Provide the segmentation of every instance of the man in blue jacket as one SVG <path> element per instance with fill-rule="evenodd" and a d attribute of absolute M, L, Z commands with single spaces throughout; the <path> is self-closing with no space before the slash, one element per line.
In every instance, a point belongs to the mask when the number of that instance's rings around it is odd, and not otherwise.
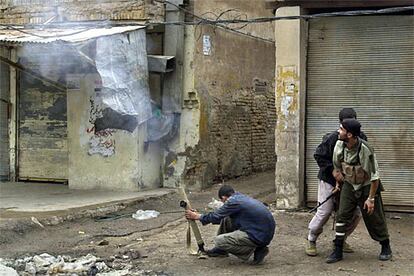
<path fill-rule="evenodd" d="M 227 256 L 230 253 L 246 261 L 247 261 L 254 252 L 253 264 L 261 264 L 269 251 L 268 246 L 273 238 L 276 225 L 273 216 L 266 206 L 261 202 L 241 193 L 237 192 L 229 185 L 224 185 L 219 189 L 218 196 L 224 204 L 218 210 L 203 215 L 191 210 L 187 210 L 185 215 L 187 219 L 198 220 L 204 225 L 211 223 L 220 225 L 217 236 L 215 239 L 215 247 L 207 251 L 207 255 L 211 257 Z"/>

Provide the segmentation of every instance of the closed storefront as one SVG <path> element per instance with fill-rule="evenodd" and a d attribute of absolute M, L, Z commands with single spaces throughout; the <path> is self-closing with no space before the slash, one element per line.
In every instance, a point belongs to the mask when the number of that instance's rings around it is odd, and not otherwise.
<path fill-rule="evenodd" d="M 308 203 L 316 203 L 318 183 L 317 177 L 318 167 L 313 157 L 314 150 L 321 141 L 323 135 L 338 128 L 338 111 L 344 107 L 352 107 L 357 111 L 359 119 L 370 143 L 375 149 L 380 169 L 381 178 L 386 190 L 383 194 L 383 200 L 388 210 L 411 210 L 414 206 L 414 150 L 412 144 L 414 133 L 413 117 L 414 113 L 414 17 L 406 15 L 388 15 L 384 16 L 337 17 L 309 20 L 309 31 L 307 65 L 306 118 L 306 198 Z"/>
<path fill-rule="evenodd" d="M 68 159 L 67 136 L 67 97 L 66 92 L 58 89 L 24 72 L 20 72 L 19 77 L 18 150 L 18 179 L 23 180 L 58 181 L 66 181 L 68 178 Z M 41 74 L 57 82 L 62 82 L 66 79 L 64 73 L 61 73 L 59 67 L 51 63 L 45 63 L 48 48 L 46 47 L 30 51 L 30 56 L 26 57 L 24 51 L 21 55 L 20 62 L 28 68 L 32 68 Z M 62 64 L 62 61 L 56 60 L 57 64 Z"/>

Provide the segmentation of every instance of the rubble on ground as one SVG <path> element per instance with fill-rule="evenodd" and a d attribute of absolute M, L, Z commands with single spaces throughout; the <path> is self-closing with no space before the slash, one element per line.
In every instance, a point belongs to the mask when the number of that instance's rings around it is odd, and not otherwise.
<path fill-rule="evenodd" d="M 208 208 L 212 210 L 213 211 L 217 210 L 218 209 L 222 206 L 223 206 L 223 202 L 220 201 L 214 198 L 212 198 L 212 201 L 207 204 Z"/>
<path fill-rule="evenodd" d="M 43 254 L 16 259 L 4 259 L 0 258 L 0 275 L 20 275 L 24 276 L 41 275 L 48 275 L 71 276 L 75 275 L 96 276 L 122 276 L 126 275 L 149 276 L 169 276 L 172 274 L 162 271 L 143 270 L 138 267 L 134 267 L 130 262 L 135 256 L 124 255 L 122 256 L 113 256 L 108 260 L 103 260 L 91 254 L 77 258 L 73 258 L 69 256 L 58 256 L 56 257 L 47 253 L 43 253 Z"/>

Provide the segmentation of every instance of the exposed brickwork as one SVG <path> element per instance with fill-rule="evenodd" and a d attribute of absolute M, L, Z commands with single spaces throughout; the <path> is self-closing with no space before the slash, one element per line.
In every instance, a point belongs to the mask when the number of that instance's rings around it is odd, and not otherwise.
<path fill-rule="evenodd" d="M 276 120 L 274 106 L 274 97 L 271 89 L 269 86 L 269 92 L 263 95 L 256 95 L 254 91 L 250 90 L 239 91 L 234 93 L 229 100 L 227 97 L 222 98 L 220 103 L 213 104 L 212 111 L 212 117 L 210 131 L 210 141 L 212 146 L 216 147 L 215 151 L 217 155 L 217 172 L 216 179 L 226 178 L 230 178 L 242 175 L 247 175 L 257 171 L 264 171 L 273 168 L 275 164 L 274 143 L 274 125 Z"/>
<path fill-rule="evenodd" d="M 53 22 L 83 21 L 100 20 L 136 20 L 140 21 L 147 20 L 159 22 L 163 21 L 164 17 L 164 5 L 158 2 L 147 0 L 136 1 L 126 0 L 111 1 L 109 0 L 0 0 L 0 23 L 13 24 L 40 24 L 45 22 L 51 18 L 55 17 Z"/>

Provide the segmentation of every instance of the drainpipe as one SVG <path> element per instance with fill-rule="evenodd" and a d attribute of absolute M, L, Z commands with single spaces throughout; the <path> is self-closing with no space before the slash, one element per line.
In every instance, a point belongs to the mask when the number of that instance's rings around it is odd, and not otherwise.
<path fill-rule="evenodd" d="M 18 80 L 17 75 L 17 71 L 15 67 L 9 66 L 10 70 L 10 107 L 9 130 L 9 169 L 10 181 L 17 181 L 17 169 L 18 165 L 17 161 L 18 149 L 17 151 L 18 139 L 17 135 L 18 119 L 18 112 L 17 106 L 18 102 L 17 83 Z M 10 48 L 10 60 L 17 63 L 17 53 L 16 48 Z"/>
<path fill-rule="evenodd" d="M 175 56 L 175 69 L 174 71 L 164 75 L 162 88 L 162 108 L 164 113 L 181 113 L 183 82 L 184 41 L 184 26 L 166 25 L 164 35 L 163 50 L 165 56 Z M 175 5 L 166 4 L 165 21 L 184 21 L 185 16 L 184 12 L 177 7 L 183 5 L 183 0 L 168 0 Z"/>

